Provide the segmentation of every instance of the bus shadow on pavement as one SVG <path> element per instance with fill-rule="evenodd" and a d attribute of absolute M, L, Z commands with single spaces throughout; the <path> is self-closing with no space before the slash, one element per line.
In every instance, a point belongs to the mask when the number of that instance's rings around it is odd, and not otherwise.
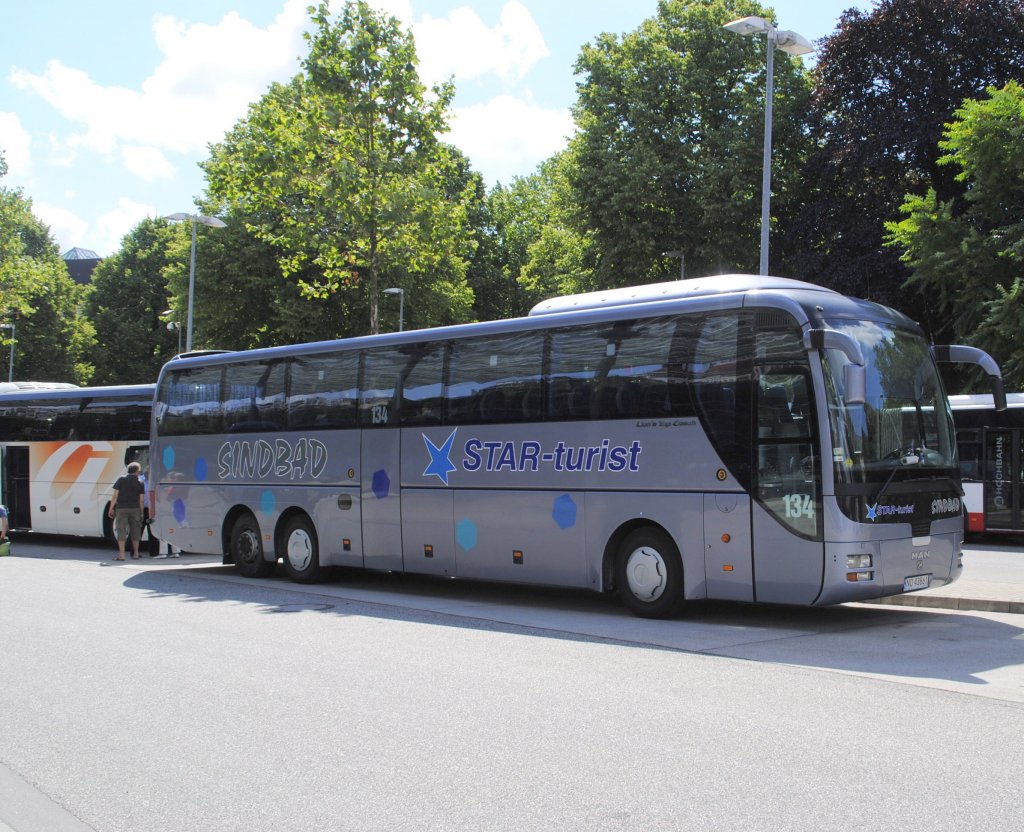
<path fill-rule="evenodd" d="M 269 616 L 311 612 L 340 617 L 372 618 L 584 642 L 598 641 L 646 649 L 676 651 L 904 680 L 979 693 L 987 686 L 994 686 L 990 695 L 1024 701 L 1024 617 L 926 608 L 853 604 L 816 608 L 703 601 L 688 602 L 681 617 L 670 620 L 645 620 L 631 615 L 612 594 L 599 595 L 588 591 L 340 569 L 331 582 L 309 585 L 294 584 L 282 575 L 263 580 L 240 578 L 229 565 L 188 568 L 184 563 L 180 569 L 138 571 L 126 580 L 124 586 L 149 593 L 154 598 L 174 596 L 196 602 L 252 604 Z"/>

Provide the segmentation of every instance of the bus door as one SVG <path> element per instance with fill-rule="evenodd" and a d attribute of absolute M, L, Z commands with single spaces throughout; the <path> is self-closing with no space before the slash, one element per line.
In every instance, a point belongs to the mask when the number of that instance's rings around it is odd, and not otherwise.
<path fill-rule="evenodd" d="M 32 528 L 32 520 L 30 496 L 29 446 L 7 446 L 3 451 L 2 467 L 3 471 L 3 490 L 2 501 L 9 511 L 9 523 L 12 528 L 28 530 Z"/>
<path fill-rule="evenodd" d="M 1022 468 L 1024 453 L 1024 429 L 988 429 L 985 434 L 984 514 L 986 530 L 1001 531 L 1024 531 L 1022 519 L 1022 482 L 1024 475 Z"/>
<path fill-rule="evenodd" d="M 753 601 L 753 584 L 750 523 L 750 498 L 747 494 L 728 493 L 704 494 L 704 513 L 705 569 L 708 598 L 741 601 Z"/>
<path fill-rule="evenodd" d="M 756 387 L 757 403 L 755 433 L 754 501 L 751 524 L 753 537 L 755 598 L 758 602 L 810 604 L 820 595 L 824 569 L 824 546 L 820 533 L 820 463 L 817 458 L 809 395 L 810 383 L 806 372 L 779 368 L 760 372 Z"/>
<path fill-rule="evenodd" d="M 361 438 L 361 511 L 363 554 L 363 565 L 368 569 L 403 570 L 402 552 L 400 466 L 401 430 L 387 428 L 378 430 L 363 430 Z"/>

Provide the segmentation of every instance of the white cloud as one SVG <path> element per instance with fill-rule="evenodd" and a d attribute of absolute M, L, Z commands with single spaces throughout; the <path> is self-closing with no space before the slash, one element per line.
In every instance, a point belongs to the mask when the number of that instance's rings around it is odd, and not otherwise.
<path fill-rule="evenodd" d="M 31 170 L 30 135 L 23 127 L 19 118 L 15 113 L 5 112 L 0 112 L 0 149 L 3 153 L 8 167 L 8 173 L 13 176 L 27 177 Z"/>
<path fill-rule="evenodd" d="M 470 6 L 456 8 L 444 19 L 425 16 L 413 26 L 422 79 L 430 85 L 454 75 L 456 81 L 476 79 L 491 73 L 506 81 L 522 79 L 537 61 L 550 54 L 540 30 L 529 11 L 516 0 L 511 0 L 502 7 L 499 24 L 489 28 Z"/>
<path fill-rule="evenodd" d="M 51 234 L 57 242 L 62 253 L 76 246 L 83 245 L 89 228 L 89 223 L 69 210 L 44 203 L 33 201 L 32 212 L 50 227 Z"/>
<path fill-rule="evenodd" d="M 451 132 L 444 138 L 457 146 L 472 159 L 474 167 L 482 172 L 491 183 L 498 180 L 507 185 L 515 175 L 528 175 L 539 164 L 554 153 L 564 148 L 574 129 L 574 122 L 568 110 L 542 108 L 522 99 L 506 96 L 499 96 L 484 104 L 456 109 L 451 120 Z"/>
<path fill-rule="evenodd" d="M 122 158 L 126 169 L 148 182 L 173 176 L 175 168 L 158 148 L 129 145 L 123 145 L 122 150 Z"/>
<path fill-rule="evenodd" d="M 137 202 L 122 196 L 118 201 L 117 207 L 99 217 L 96 222 L 96 228 L 93 232 L 91 239 L 95 240 L 98 234 L 97 244 L 91 247 L 103 256 L 120 249 L 122 238 L 145 218 L 157 216 L 157 211 L 155 207 Z"/>
<path fill-rule="evenodd" d="M 271 81 L 286 79 L 298 69 L 298 57 L 304 50 L 300 36 L 307 19 L 305 13 L 306 0 L 288 0 L 271 26 L 261 30 L 231 11 L 215 25 L 199 24 L 188 25 L 173 17 L 157 16 L 152 29 L 163 60 L 137 89 L 96 84 L 87 73 L 52 59 L 40 76 L 15 68 L 9 78 L 16 88 L 35 92 L 67 119 L 84 129 L 66 140 L 67 147 L 83 147 L 112 156 L 123 142 L 179 153 L 202 152 L 208 142 L 217 140 L 244 114 L 249 103 L 260 98 Z"/>

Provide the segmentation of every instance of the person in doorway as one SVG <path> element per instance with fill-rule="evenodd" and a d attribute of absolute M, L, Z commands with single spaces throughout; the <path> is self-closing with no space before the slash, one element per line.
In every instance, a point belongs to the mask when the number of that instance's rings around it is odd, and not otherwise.
<path fill-rule="evenodd" d="M 9 529 L 8 512 L 5 506 L 0 503 L 0 544 L 4 543 L 8 541 L 8 537 L 7 537 Z"/>
<path fill-rule="evenodd" d="M 109 515 L 114 521 L 114 531 L 118 546 L 118 555 L 114 560 L 125 561 L 125 540 L 130 536 L 134 560 L 140 558 L 139 547 L 141 537 L 145 487 L 139 476 L 140 466 L 136 461 L 127 466 L 127 473 L 115 482 L 110 503 Z"/>

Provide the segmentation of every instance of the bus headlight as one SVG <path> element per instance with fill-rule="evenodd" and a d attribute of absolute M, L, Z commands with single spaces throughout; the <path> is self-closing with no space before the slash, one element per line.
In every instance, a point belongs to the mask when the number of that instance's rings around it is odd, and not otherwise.
<path fill-rule="evenodd" d="M 855 555 L 846 555 L 846 568 L 848 569 L 871 568 L 873 564 L 871 554 L 859 554 Z"/>
<path fill-rule="evenodd" d="M 845 579 L 849 582 L 853 582 L 874 581 L 874 575 L 873 571 L 859 571 L 855 572 L 848 572 Z"/>

